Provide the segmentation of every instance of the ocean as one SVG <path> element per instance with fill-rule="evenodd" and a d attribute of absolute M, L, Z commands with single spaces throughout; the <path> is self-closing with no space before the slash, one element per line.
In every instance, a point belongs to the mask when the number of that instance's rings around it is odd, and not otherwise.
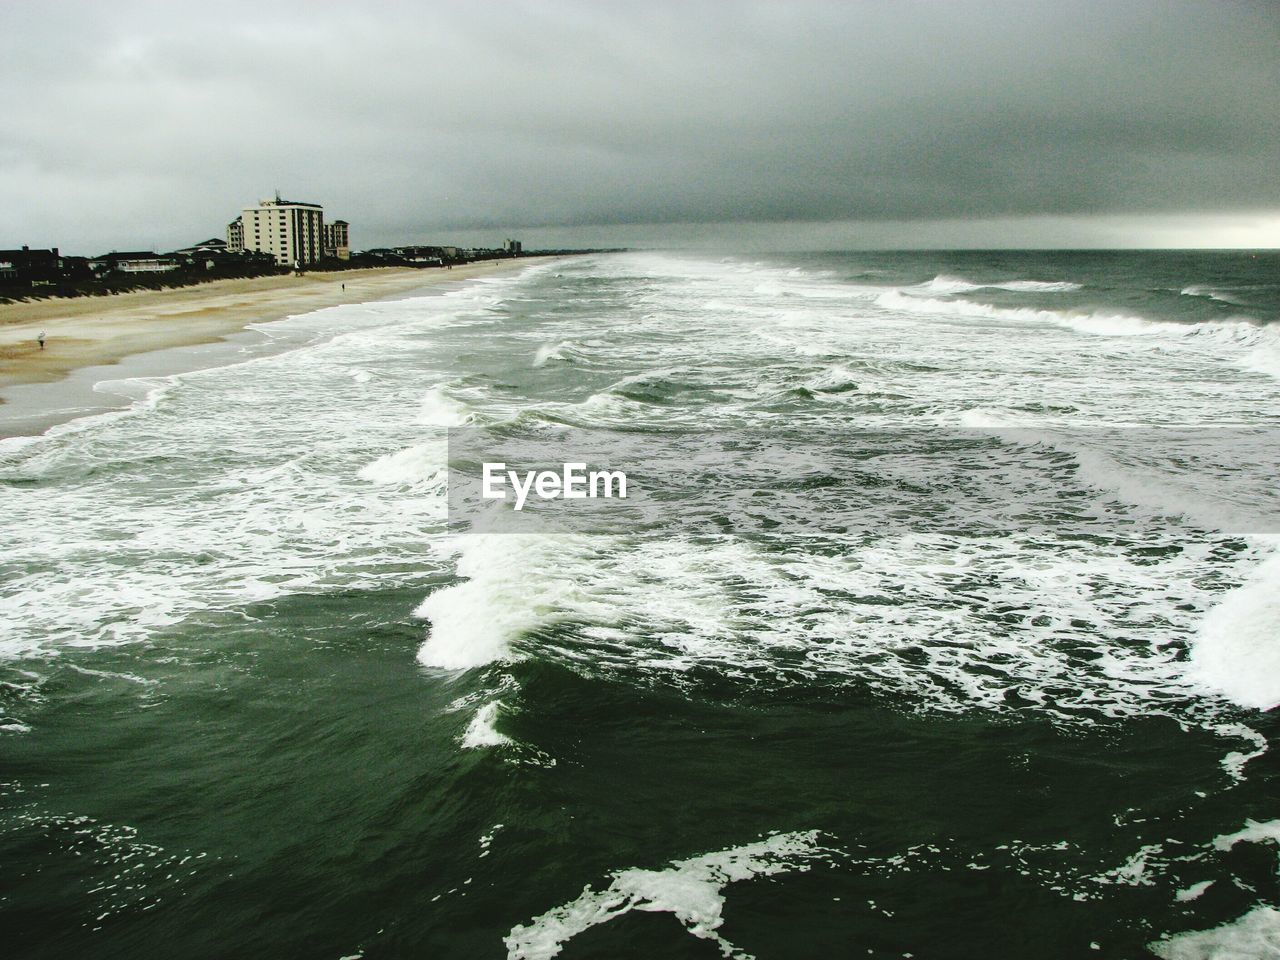
<path fill-rule="evenodd" d="M 782 255 L 637 252 L 531 261 L 525 269 L 417 297 L 331 308 L 259 327 L 264 344 L 206 370 L 100 385 L 130 405 L 0 443 L 0 929 L 10 958 L 881 958 L 1280 957 L 1280 721 L 1280 523 L 1275 523 L 1280 384 L 1280 254 L 1273 252 L 839 252 Z M 730 451 L 763 436 L 787 454 L 775 463 L 753 446 L 749 503 L 731 486 L 697 502 L 673 499 L 636 527 L 469 529 L 451 522 L 450 465 L 460 436 L 554 435 L 570 455 L 575 436 L 630 436 L 641 450 Z"/>

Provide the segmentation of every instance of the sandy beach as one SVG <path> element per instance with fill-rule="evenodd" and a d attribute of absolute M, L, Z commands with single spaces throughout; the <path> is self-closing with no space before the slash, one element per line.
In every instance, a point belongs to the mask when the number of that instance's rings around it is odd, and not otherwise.
<path fill-rule="evenodd" d="M 444 269 L 382 268 L 223 280 L 183 288 L 141 291 L 109 296 L 40 300 L 0 305 L 0 389 L 18 384 L 57 381 L 79 367 L 116 363 L 126 356 L 167 348 L 213 342 L 240 331 L 249 323 L 270 321 L 344 303 L 368 302 L 444 282 L 518 269 L 523 263 L 500 259 Z M 42 351 L 37 339 L 43 330 L 47 338 Z"/>

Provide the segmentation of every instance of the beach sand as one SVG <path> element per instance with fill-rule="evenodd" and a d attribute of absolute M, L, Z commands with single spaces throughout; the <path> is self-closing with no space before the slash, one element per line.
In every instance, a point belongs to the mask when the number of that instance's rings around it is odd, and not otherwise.
<path fill-rule="evenodd" d="M 189 287 L 103 296 L 51 299 L 0 305 L 0 390 L 13 385 L 61 380 L 76 368 L 115 363 L 128 356 L 168 348 L 214 342 L 242 330 L 249 323 L 271 321 L 339 304 L 366 302 L 449 281 L 519 269 L 526 261 L 497 260 L 464 265 L 451 269 L 378 268 L 213 281 Z M 46 335 L 45 350 L 41 350 L 37 340 L 42 330 Z"/>

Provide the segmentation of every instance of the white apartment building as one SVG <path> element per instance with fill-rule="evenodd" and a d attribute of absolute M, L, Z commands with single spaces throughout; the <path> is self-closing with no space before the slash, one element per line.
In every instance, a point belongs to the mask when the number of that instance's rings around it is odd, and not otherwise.
<path fill-rule="evenodd" d="M 229 224 L 227 234 L 228 248 L 232 250 L 251 250 L 270 254 L 283 266 L 301 267 L 317 262 L 322 257 L 325 234 L 322 206 L 315 204 L 282 200 L 278 194 L 274 200 L 261 200 L 256 207 L 244 208 L 240 217 Z"/>

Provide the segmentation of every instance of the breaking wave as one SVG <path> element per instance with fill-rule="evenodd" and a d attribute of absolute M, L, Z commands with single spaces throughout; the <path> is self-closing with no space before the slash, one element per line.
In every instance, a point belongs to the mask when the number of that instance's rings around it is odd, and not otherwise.
<path fill-rule="evenodd" d="M 985 289 L 999 289 L 1016 292 L 1070 292 L 1082 289 L 1082 285 L 1074 282 L 1062 281 L 1014 280 L 1009 281 L 982 283 L 969 281 L 962 278 L 940 274 L 931 280 L 919 285 L 917 289 L 921 289 L 932 293 L 951 294 L 960 294 Z"/>

